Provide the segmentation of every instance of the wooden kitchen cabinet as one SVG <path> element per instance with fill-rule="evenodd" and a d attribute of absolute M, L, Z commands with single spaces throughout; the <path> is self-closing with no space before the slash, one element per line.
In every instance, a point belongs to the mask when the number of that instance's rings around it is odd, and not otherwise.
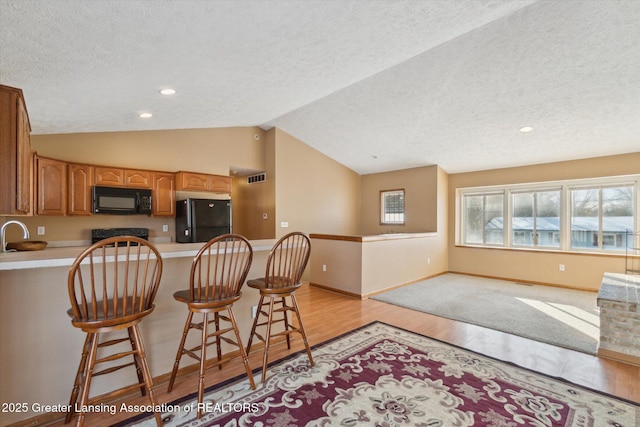
<path fill-rule="evenodd" d="M 26 215 L 32 213 L 32 195 L 33 161 L 30 143 L 30 135 L 31 129 L 25 102 L 22 91 L 16 88 L 0 85 L 0 181 L 2 185 L 2 191 L 0 191 L 0 215 Z"/>
<path fill-rule="evenodd" d="M 139 188 L 152 189 L 153 187 L 152 178 L 153 180 L 153 172 L 144 170 L 138 170 L 124 169 L 124 184 L 126 187 Z"/>
<path fill-rule="evenodd" d="M 176 190 L 181 191 L 198 191 L 224 193 L 231 193 L 231 177 L 227 176 L 215 175 L 181 171 L 176 173 Z"/>
<path fill-rule="evenodd" d="M 36 213 L 39 215 L 65 215 L 67 211 L 67 163 L 63 161 L 42 157 L 37 157 L 36 161 L 37 167 L 37 173 L 36 190 L 37 198 Z"/>
<path fill-rule="evenodd" d="M 223 193 L 231 193 L 232 184 L 231 186 L 232 181 L 231 177 L 227 176 L 214 175 L 210 175 L 208 182 L 209 187 L 209 191 Z"/>
<path fill-rule="evenodd" d="M 176 190 L 195 191 L 208 191 L 208 175 L 206 174 L 197 173 L 180 171 L 175 174 L 176 178 Z"/>
<path fill-rule="evenodd" d="M 109 167 L 101 166 L 95 166 L 95 175 L 94 179 L 95 185 L 102 186 L 124 186 L 124 169 L 120 168 Z"/>
<path fill-rule="evenodd" d="M 92 190 L 94 173 L 94 166 L 83 164 L 68 164 L 68 207 L 67 211 L 68 215 L 92 215 Z"/>
<path fill-rule="evenodd" d="M 155 172 L 153 174 L 152 205 L 152 216 L 175 216 L 176 212 L 175 197 L 175 177 L 173 173 Z"/>

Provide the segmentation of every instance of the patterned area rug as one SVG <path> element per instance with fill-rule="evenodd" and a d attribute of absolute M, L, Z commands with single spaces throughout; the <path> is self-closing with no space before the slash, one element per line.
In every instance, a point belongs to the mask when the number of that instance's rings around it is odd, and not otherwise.
<path fill-rule="evenodd" d="M 638 426 L 640 422 L 640 406 L 502 362 L 407 331 L 376 322 L 315 347 L 313 353 L 316 365 L 311 369 L 304 351 L 275 363 L 270 367 L 266 383 L 251 391 L 246 378 L 238 378 L 213 387 L 205 395 L 206 414 L 197 422 L 195 416 L 194 395 L 165 406 L 168 411 L 163 415 L 166 426 L 371 426 L 384 427 L 417 426 L 421 427 L 478 426 L 510 427 L 523 426 Z M 153 418 L 148 417 L 121 424 L 128 426 L 155 426 Z"/>

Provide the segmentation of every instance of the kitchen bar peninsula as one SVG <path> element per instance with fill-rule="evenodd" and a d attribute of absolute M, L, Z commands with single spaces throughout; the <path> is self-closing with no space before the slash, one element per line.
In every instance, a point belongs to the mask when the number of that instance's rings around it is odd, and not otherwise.
<path fill-rule="evenodd" d="M 360 298 L 367 298 L 383 291 L 414 282 L 446 272 L 446 254 L 437 232 L 425 233 L 395 233 L 365 236 L 354 236 L 319 234 L 310 234 L 312 245 L 310 265 L 310 281 L 312 285 Z"/>
<path fill-rule="evenodd" d="M 67 311 L 70 306 L 67 285 L 68 268 L 85 247 L 61 247 L 29 252 L 0 253 L 0 401 L 4 404 L 25 404 L 26 412 L 0 412 L 0 427 L 26 419 L 47 414 L 38 412 L 37 408 L 47 405 L 67 405 L 80 359 L 85 334 L 72 326 Z M 153 313 L 141 322 L 140 328 L 152 376 L 157 377 L 171 372 L 184 324 L 186 314 L 183 305 L 174 300 L 173 292 L 188 288 L 191 262 L 203 243 L 180 244 L 172 243 L 157 243 L 157 247 L 163 258 L 163 271 Z M 244 286 L 242 298 L 234 305 L 234 313 L 237 319 L 242 338 L 246 343 L 252 324 L 251 307 L 259 301 L 259 291 Z M 131 367 L 98 379 L 91 384 L 91 395 L 96 396 L 135 382 L 136 376 Z M 268 254 L 276 240 L 251 240 L 254 256 L 248 278 L 260 277 L 264 275 Z M 197 334 L 192 334 L 193 346 L 197 345 Z M 183 361 L 181 368 L 196 360 Z M 229 345 L 228 350 L 236 350 Z"/>

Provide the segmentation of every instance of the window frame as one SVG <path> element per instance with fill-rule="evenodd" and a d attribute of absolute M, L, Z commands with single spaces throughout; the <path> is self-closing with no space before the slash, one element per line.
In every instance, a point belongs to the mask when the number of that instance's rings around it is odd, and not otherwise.
<path fill-rule="evenodd" d="M 640 235 L 640 175 L 632 175 L 614 176 L 608 177 L 541 182 L 472 187 L 456 188 L 455 213 L 455 242 L 457 246 L 550 252 L 567 252 L 576 253 L 580 252 L 624 255 L 624 247 L 616 249 L 606 248 L 602 245 L 596 249 L 572 247 L 571 222 L 572 216 L 571 193 L 572 189 L 595 187 L 604 188 L 632 186 L 632 205 L 633 213 L 632 222 L 633 232 Z M 553 191 L 560 189 L 559 246 L 528 245 L 514 242 L 512 225 L 513 219 L 513 193 Z M 503 191 L 504 197 L 503 236 L 503 244 L 471 243 L 466 242 L 465 205 L 464 200 L 466 196 L 479 196 L 498 193 Z M 601 210 L 598 214 L 598 221 L 601 225 L 603 215 Z M 640 245 L 640 236 L 637 241 L 633 245 Z M 600 225 L 599 236 L 603 233 Z"/>
<path fill-rule="evenodd" d="M 379 199 L 380 213 L 380 225 L 406 225 L 406 192 L 404 188 L 398 188 L 400 189 L 382 190 L 379 193 L 380 201 Z M 393 193 L 401 193 L 402 197 L 402 221 L 389 221 L 385 220 L 386 210 L 386 195 L 390 195 Z"/>

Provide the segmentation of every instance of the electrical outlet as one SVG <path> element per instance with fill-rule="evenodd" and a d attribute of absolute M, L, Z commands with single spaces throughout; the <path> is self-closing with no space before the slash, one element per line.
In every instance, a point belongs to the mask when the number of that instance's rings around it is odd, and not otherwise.
<path fill-rule="evenodd" d="M 322 271 L 325 272 L 327 271 L 327 267 L 326 264 L 323 264 L 322 267 Z"/>
<path fill-rule="evenodd" d="M 165 223 L 162 227 L 162 231 L 164 232 L 168 232 L 169 230 L 169 226 L 166 224 Z"/>
<path fill-rule="evenodd" d="M 252 306 L 251 309 L 251 315 L 254 320 L 257 314 L 257 306 Z"/>
<path fill-rule="evenodd" d="M 559 271 L 565 271 L 565 265 L 563 264 L 559 264 Z"/>
<path fill-rule="evenodd" d="M 281 222 L 281 228 L 287 228 L 289 227 L 289 223 L 287 222 Z"/>
<path fill-rule="evenodd" d="M 45 226 L 38 226 L 37 229 L 37 235 L 45 235 Z"/>
<path fill-rule="evenodd" d="M 430 265 L 430 258 L 427 258 L 427 264 Z"/>
<path fill-rule="evenodd" d="M 267 213 L 263 213 L 262 218 L 264 219 L 262 220 L 266 220 L 268 219 L 268 215 Z"/>

